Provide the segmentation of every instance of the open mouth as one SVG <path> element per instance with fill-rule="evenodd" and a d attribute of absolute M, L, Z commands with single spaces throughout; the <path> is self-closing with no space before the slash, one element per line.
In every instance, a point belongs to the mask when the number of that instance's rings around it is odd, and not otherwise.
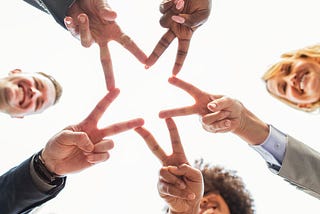
<path fill-rule="evenodd" d="M 306 76 L 310 73 L 308 72 L 303 72 L 300 76 L 299 74 L 298 83 L 298 87 L 300 92 L 303 93 L 306 85 L 305 86 L 305 82 Z"/>
<path fill-rule="evenodd" d="M 19 90 L 19 92 L 17 92 L 22 94 L 21 99 L 19 102 L 19 106 L 22 107 L 23 107 L 24 102 L 25 104 L 26 98 L 26 89 L 24 85 L 22 84 L 18 84 Z"/>
<path fill-rule="evenodd" d="M 208 209 L 204 210 L 206 211 L 201 212 L 201 214 L 213 214 L 214 213 L 214 209 L 212 208 Z"/>

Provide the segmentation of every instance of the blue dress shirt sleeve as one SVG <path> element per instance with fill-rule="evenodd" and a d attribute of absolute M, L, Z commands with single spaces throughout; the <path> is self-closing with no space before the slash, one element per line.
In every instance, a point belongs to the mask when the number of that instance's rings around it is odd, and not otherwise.
<path fill-rule="evenodd" d="M 264 158 L 268 165 L 271 171 L 277 174 L 281 168 L 283 159 L 285 154 L 286 148 L 288 142 L 287 135 L 282 132 L 271 125 L 269 125 L 269 134 L 265 141 L 262 144 L 258 145 L 251 145 L 252 148 L 256 151 Z"/>

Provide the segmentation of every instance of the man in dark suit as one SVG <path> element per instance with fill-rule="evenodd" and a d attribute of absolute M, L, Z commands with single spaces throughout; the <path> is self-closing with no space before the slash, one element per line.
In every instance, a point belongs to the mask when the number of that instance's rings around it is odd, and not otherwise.
<path fill-rule="evenodd" d="M 107 160 L 110 157 L 108 151 L 113 148 L 114 144 L 111 139 L 104 139 L 105 137 L 120 133 L 143 125 L 144 121 L 140 118 L 118 123 L 98 129 L 97 124 L 100 118 L 111 103 L 119 95 L 119 89 L 114 89 L 105 96 L 97 105 L 87 118 L 77 124 L 68 126 L 51 138 L 43 149 L 32 156 L 18 166 L 13 168 L 6 173 L 0 176 L 0 187 L 1 191 L 0 198 L 0 213 L 7 214 L 27 213 L 36 207 L 55 197 L 65 186 L 67 174 L 81 171 L 96 164 Z"/>

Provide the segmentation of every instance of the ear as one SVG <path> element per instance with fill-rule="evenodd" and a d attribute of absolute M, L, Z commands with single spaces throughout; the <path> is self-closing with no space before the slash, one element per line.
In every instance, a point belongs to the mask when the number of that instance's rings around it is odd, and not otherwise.
<path fill-rule="evenodd" d="M 21 69 L 15 69 L 11 71 L 7 74 L 10 75 L 18 73 L 21 73 Z"/>

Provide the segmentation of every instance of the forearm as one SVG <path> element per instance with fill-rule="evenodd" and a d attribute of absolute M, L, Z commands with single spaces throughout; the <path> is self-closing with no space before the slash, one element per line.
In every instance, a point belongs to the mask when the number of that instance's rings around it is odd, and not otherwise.
<path fill-rule="evenodd" d="M 259 145 L 264 142 L 264 141 L 267 137 L 269 133 L 269 129 L 268 125 L 264 122 L 260 120 L 260 119 L 247 109 L 246 110 L 245 106 L 242 112 L 242 118 L 241 123 L 238 129 L 236 129 L 233 133 L 235 134 L 244 140 L 248 143 L 252 145 Z"/>
<path fill-rule="evenodd" d="M 24 0 L 24 1 L 41 10 L 52 15 L 55 19 L 62 27 L 66 28 L 64 23 L 64 19 L 70 6 L 76 1 L 74 0 Z"/>

